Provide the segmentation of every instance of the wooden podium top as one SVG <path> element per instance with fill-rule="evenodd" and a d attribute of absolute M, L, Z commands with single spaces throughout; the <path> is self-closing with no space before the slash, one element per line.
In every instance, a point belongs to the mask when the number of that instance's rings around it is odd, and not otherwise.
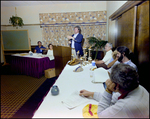
<path fill-rule="evenodd" d="M 54 57 L 55 56 L 64 57 L 71 56 L 71 47 L 61 46 L 53 46 Z"/>

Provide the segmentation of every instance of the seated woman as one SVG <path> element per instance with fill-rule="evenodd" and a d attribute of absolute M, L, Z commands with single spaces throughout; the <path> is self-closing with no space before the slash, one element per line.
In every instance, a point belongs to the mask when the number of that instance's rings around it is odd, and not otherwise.
<path fill-rule="evenodd" d="M 50 60 L 54 60 L 53 49 L 53 45 L 51 44 L 48 45 L 48 50 L 46 55 L 43 55 L 43 57 L 49 57 Z"/>

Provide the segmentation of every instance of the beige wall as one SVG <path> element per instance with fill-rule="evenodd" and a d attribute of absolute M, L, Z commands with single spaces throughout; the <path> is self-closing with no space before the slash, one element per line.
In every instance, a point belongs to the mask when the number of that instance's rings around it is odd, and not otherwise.
<path fill-rule="evenodd" d="M 23 18 L 24 24 L 39 24 L 39 13 L 47 13 L 72 12 L 76 12 L 93 11 L 101 11 L 106 10 L 107 12 L 107 23 L 108 23 L 108 19 L 110 15 L 114 12 L 126 2 L 127 1 L 94 1 L 91 3 L 92 2 L 80 3 L 66 3 L 49 5 L 39 6 L 41 5 L 31 6 L 25 6 L 17 7 L 17 15 Z M 36 45 L 38 40 L 42 40 L 42 29 L 39 27 L 41 26 L 25 26 L 22 28 L 18 28 L 21 29 L 28 29 L 29 33 L 29 37 L 31 40 L 31 45 Z M 9 18 L 13 15 L 15 15 L 15 7 L 1 7 L 1 25 L 8 25 L 9 23 Z M 17 29 L 10 26 L 6 27 L 1 27 L 1 30 L 12 30 Z M 106 39 L 107 41 L 108 39 L 108 29 L 109 25 L 107 24 Z M 3 58 L 1 53 L 1 62 L 3 62 Z"/>
<path fill-rule="evenodd" d="M 39 13 L 50 13 L 71 12 L 75 12 L 92 11 L 101 11 L 106 10 L 106 3 L 105 1 L 97 2 L 98 1 L 91 3 L 79 3 L 71 4 L 73 3 L 63 4 L 50 5 L 38 6 L 40 5 L 34 6 L 29 6 L 17 7 L 17 16 L 21 17 L 23 20 L 25 25 L 26 24 L 39 24 Z M 29 37 L 31 40 L 31 45 L 36 45 L 38 40 L 42 40 L 42 28 L 41 30 L 40 26 L 25 26 L 22 28 L 18 28 L 21 29 L 28 29 L 29 31 Z M 15 15 L 15 8 L 13 7 L 1 7 L 1 25 L 8 25 L 9 23 L 9 18 L 13 15 Z M 11 30 L 16 28 L 10 27 L 1 28 L 1 30 Z M 77 7 L 74 7 L 75 6 Z"/>
<path fill-rule="evenodd" d="M 3 53 L 2 48 L 1 46 L 1 63 L 5 62 L 4 61 Z"/>
<path fill-rule="evenodd" d="M 52 13 L 69 12 L 76 12 L 93 11 L 101 11 L 106 10 L 106 1 L 94 1 L 91 3 L 92 2 L 80 3 L 65 3 L 59 4 L 47 5 L 25 6 L 17 7 L 17 16 L 21 17 L 23 20 L 25 25 L 26 24 L 39 24 L 39 13 Z M 41 26 L 23 26 L 23 28 L 17 28 L 20 29 L 27 29 L 29 32 L 29 37 L 31 40 L 31 45 L 37 45 L 37 41 L 41 40 L 42 42 L 42 28 L 39 27 Z M 9 18 L 13 15 L 15 15 L 15 7 L 1 7 L 1 25 L 9 25 Z M 6 26 L 8 27 L 1 27 L 1 30 L 14 30 L 17 29 L 11 26 Z M 1 57 L 1 62 L 3 62 L 3 57 Z"/>
<path fill-rule="evenodd" d="M 106 28 L 107 26 L 106 31 L 106 40 L 108 40 L 108 34 L 109 20 L 109 16 L 110 16 L 118 9 L 124 4 L 128 1 L 107 1 L 106 7 L 107 11 L 107 24 Z"/>

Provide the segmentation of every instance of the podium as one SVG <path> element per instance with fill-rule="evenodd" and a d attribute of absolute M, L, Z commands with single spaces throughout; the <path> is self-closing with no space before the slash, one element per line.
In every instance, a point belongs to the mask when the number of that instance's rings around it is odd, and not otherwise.
<path fill-rule="evenodd" d="M 71 60 L 71 47 L 61 46 L 53 46 L 53 51 L 55 59 L 55 72 L 57 77 L 61 72 L 65 66 L 68 61 Z"/>

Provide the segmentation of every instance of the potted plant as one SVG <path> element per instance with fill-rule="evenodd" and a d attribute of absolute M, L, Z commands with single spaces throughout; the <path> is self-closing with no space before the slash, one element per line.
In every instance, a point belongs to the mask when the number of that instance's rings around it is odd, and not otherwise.
<path fill-rule="evenodd" d="M 9 21 L 14 27 L 15 25 L 17 29 L 17 25 L 18 26 L 22 27 L 24 24 L 22 18 L 17 16 L 13 16 L 11 17 L 10 17 Z"/>
<path fill-rule="evenodd" d="M 96 60 L 98 52 L 98 50 L 105 46 L 108 41 L 101 40 L 101 38 L 91 37 L 86 38 L 88 39 L 88 43 L 93 47 L 90 47 L 94 50 L 95 48 L 96 52 L 94 60 L 95 59 Z"/>

